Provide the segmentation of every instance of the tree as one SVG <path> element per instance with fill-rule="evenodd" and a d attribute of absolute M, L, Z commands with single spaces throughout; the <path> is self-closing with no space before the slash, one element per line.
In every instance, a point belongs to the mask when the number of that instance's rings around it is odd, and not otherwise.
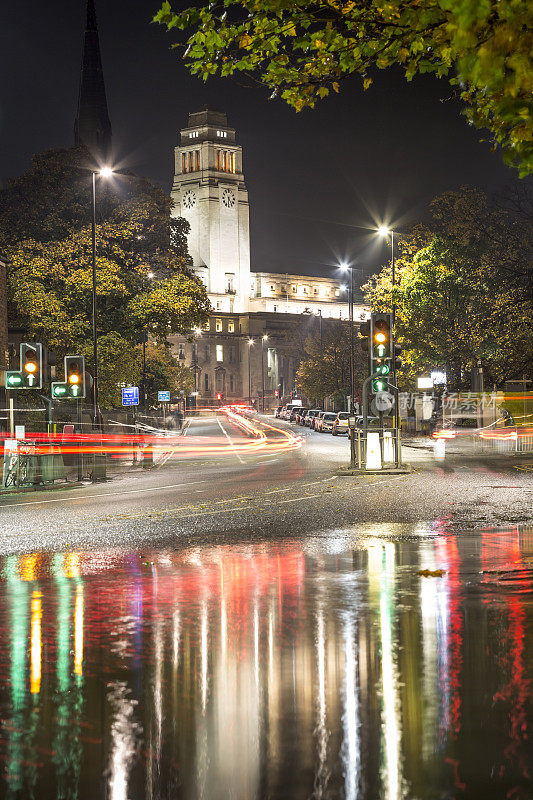
<path fill-rule="evenodd" d="M 350 371 L 351 349 L 349 327 L 344 323 L 338 320 L 327 320 L 328 324 L 324 326 L 321 346 L 319 337 L 315 335 L 309 336 L 305 344 L 304 355 L 297 370 L 296 377 L 298 383 L 305 395 L 314 400 L 321 402 L 326 398 L 331 396 L 338 397 L 350 395 Z M 359 393 L 362 381 L 366 375 L 366 360 L 356 340 L 355 361 L 355 384 Z"/>
<path fill-rule="evenodd" d="M 396 330 L 403 347 L 404 368 L 400 380 L 404 385 L 416 375 L 431 369 L 446 369 L 449 390 L 469 388 L 470 371 L 481 360 L 487 383 L 499 383 L 530 373 L 533 359 L 532 309 L 529 288 L 528 258 L 531 251 L 530 230 L 518 225 L 512 212 L 491 201 L 483 192 L 473 189 L 464 189 L 460 192 L 448 192 L 432 203 L 432 220 L 427 228 L 418 230 L 411 240 L 405 241 L 403 257 L 398 260 L 394 296 L 396 307 Z M 363 287 L 366 301 L 376 310 L 390 310 L 392 298 L 391 266 L 387 266 Z"/>
<path fill-rule="evenodd" d="M 187 395 L 194 387 L 194 375 L 190 369 L 180 364 L 172 355 L 169 349 L 151 344 L 146 349 L 146 369 L 145 373 L 147 394 L 149 404 L 156 404 L 158 391 L 170 390 L 172 399 L 182 391 Z"/>
<path fill-rule="evenodd" d="M 533 47 L 533 8 L 531 4 L 507 0 L 465 1 L 441 0 L 391 0 L 387 2 L 351 0 L 303 0 L 297 4 L 286 0 L 220 0 L 216 2 L 199 2 L 176 13 L 166 0 L 154 19 L 170 29 L 189 30 L 188 39 L 175 46 L 183 47 L 183 56 L 192 73 L 207 78 L 214 75 L 229 76 L 241 73 L 267 87 L 273 97 L 279 95 L 297 110 L 314 106 L 317 100 L 340 90 L 341 81 L 354 74 L 360 74 L 365 90 L 372 84 L 371 69 L 400 65 L 409 81 L 418 73 L 429 73 L 448 78 L 466 104 L 466 116 L 476 127 L 489 129 L 495 144 L 503 147 L 505 160 L 527 174 L 533 170 L 533 136 L 531 51 Z"/>
<path fill-rule="evenodd" d="M 115 397 L 118 382 L 128 382 L 132 350 L 147 333 L 162 345 L 169 334 L 179 333 L 189 335 L 193 327 L 203 325 L 208 318 L 210 306 L 204 285 L 189 271 L 186 244 L 187 222 L 170 218 L 170 199 L 157 187 L 131 176 L 122 176 L 110 187 L 100 186 L 97 208 L 101 211 L 96 230 L 97 313 L 99 348 L 99 369 L 101 396 Z M 68 352 L 86 352 L 88 364 L 92 368 L 92 234 L 88 219 L 90 215 L 90 192 L 86 175 L 81 185 L 77 166 L 83 162 L 83 152 L 75 148 L 70 151 L 50 152 L 34 158 L 29 172 L 9 185 L 0 195 L 0 245 L 8 254 L 9 321 L 57 352 L 58 359 Z"/>

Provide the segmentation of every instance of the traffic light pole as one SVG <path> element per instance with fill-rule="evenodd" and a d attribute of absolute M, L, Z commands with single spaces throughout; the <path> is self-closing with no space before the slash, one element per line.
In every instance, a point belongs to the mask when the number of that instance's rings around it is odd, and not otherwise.
<path fill-rule="evenodd" d="M 93 170 L 92 175 L 92 323 L 93 357 L 94 362 L 93 373 L 93 424 L 95 428 L 99 427 L 98 402 L 98 377 L 97 344 L 97 304 L 96 299 L 97 295 L 96 272 L 96 196 L 95 185 L 96 174 Z"/>
<path fill-rule="evenodd" d="M 353 298 L 354 294 L 353 273 L 353 267 L 349 267 L 350 275 L 349 300 L 349 314 L 350 336 L 350 413 L 353 414 L 354 404 L 354 324 L 354 318 Z"/>
<path fill-rule="evenodd" d="M 391 232 L 391 256 L 392 278 L 392 340 L 393 344 L 392 349 L 392 379 L 395 389 L 394 427 L 396 431 L 395 442 L 395 467 L 398 468 L 400 460 L 399 435 L 401 420 L 400 422 L 399 401 L 399 391 L 397 387 L 396 362 L 396 355 L 394 350 L 395 334 L 396 307 L 394 294 L 395 288 L 395 263 L 394 240 L 394 229 Z"/>

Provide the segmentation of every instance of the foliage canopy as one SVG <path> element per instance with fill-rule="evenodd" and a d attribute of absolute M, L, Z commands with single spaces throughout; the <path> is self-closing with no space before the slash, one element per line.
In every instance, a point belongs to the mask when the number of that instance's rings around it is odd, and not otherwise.
<path fill-rule="evenodd" d="M 134 348 L 147 335 L 164 347 L 168 335 L 178 333 L 189 335 L 193 327 L 203 325 L 208 317 L 210 306 L 204 286 L 189 270 L 186 237 L 188 226 L 185 220 L 170 218 L 170 199 L 157 187 L 135 176 L 121 175 L 108 185 L 98 181 L 96 241 L 97 313 L 99 346 L 99 369 L 102 397 L 113 396 L 117 381 L 128 381 L 128 375 L 134 367 Z M 91 368 L 92 285 L 91 175 L 83 170 L 88 156 L 82 149 L 52 151 L 33 158 L 31 169 L 0 192 L 0 248 L 8 255 L 8 284 L 10 325 L 23 329 L 54 351 L 59 359 L 67 352 L 85 352 Z"/>
<path fill-rule="evenodd" d="M 469 373 L 479 360 L 483 366 L 487 385 L 501 385 L 506 380 L 530 374 L 533 361 L 533 322 L 530 286 L 532 245 L 531 226 L 525 225 L 510 209 L 492 201 L 480 190 L 466 188 L 457 192 L 449 192 L 432 203 L 433 220 L 427 229 L 420 228 L 403 242 L 403 254 L 396 264 L 396 286 L 393 294 L 391 267 L 387 266 L 363 287 L 366 301 L 376 310 L 390 310 L 392 296 L 396 304 L 396 331 L 403 348 L 403 383 L 431 369 L 444 369 L 448 376 L 448 389 L 455 390 L 469 388 Z"/>
<path fill-rule="evenodd" d="M 503 148 L 506 161 L 519 168 L 523 176 L 533 170 L 533 71 L 531 67 L 531 53 L 533 49 L 533 4 L 519 0 L 401 0 L 369 0 L 302 0 L 298 4 L 288 0 L 223 0 L 197 3 L 177 12 L 166 0 L 154 19 L 169 29 L 188 30 L 188 38 L 182 44 L 186 62 L 192 72 L 206 79 L 213 75 L 229 76 L 241 73 L 266 86 L 273 96 L 280 96 L 297 110 L 314 106 L 317 100 L 340 90 L 341 81 L 353 74 L 360 74 L 365 90 L 372 84 L 372 69 L 401 65 L 409 81 L 418 73 L 430 73 L 447 78 L 456 86 L 466 106 L 465 115 L 477 128 L 488 128 L 495 144 Z"/>

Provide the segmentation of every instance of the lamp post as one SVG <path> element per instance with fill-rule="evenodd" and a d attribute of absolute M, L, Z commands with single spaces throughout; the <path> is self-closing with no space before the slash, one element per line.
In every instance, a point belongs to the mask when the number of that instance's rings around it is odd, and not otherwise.
<path fill-rule="evenodd" d="M 319 316 L 319 330 L 320 348 L 322 352 L 322 342 L 323 344 L 322 337 L 322 310 L 318 309 L 316 313 L 317 316 Z"/>
<path fill-rule="evenodd" d="M 248 385 L 249 391 L 249 405 L 251 405 L 251 348 L 254 344 L 254 341 L 251 337 L 248 341 L 249 350 L 248 351 L 248 369 L 249 387 Z"/>
<path fill-rule="evenodd" d="M 92 170 L 92 330 L 94 366 L 93 373 L 93 425 L 95 428 L 99 427 L 98 386 L 97 317 L 97 295 L 96 272 L 96 176 L 98 175 L 103 178 L 108 178 L 113 174 L 113 170 L 108 167 L 104 167 L 97 171 Z"/>
<path fill-rule="evenodd" d="M 194 408 L 196 413 L 197 408 L 198 388 L 198 374 L 200 370 L 198 366 L 198 358 L 197 345 L 196 341 L 193 342 L 192 361 L 192 365 L 194 376 Z M 197 327 L 193 329 L 194 331 L 195 337 L 201 337 L 202 331 L 200 327 Z"/>
<path fill-rule="evenodd" d="M 261 363 L 262 381 L 262 413 L 265 414 L 265 390 L 264 369 L 264 347 L 265 343 L 268 339 L 268 335 L 264 334 L 262 337 Z"/>
<path fill-rule="evenodd" d="M 349 282 L 348 286 L 349 298 L 349 315 L 350 337 L 350 413 L 353 413 L 355 391 L 354 390 L 354 354 L 353 309 L 353 297 L 354 293 L 353 278 L 353 267 L 344 263 L 340 265 L 341 272 L 349 272 Z"/>
<path fill-rule="evenodd" d="M 383 225 L 378 228 L 378 233 L 382 238 L 387 238 L 390 232 L 391 238 L 391 256 L 392 278 L 392 309 L 393 325 L 395 321 L 395 312 L 396 310 L 394 294 L 395 282 L 395 263 L 394 240 L 394 230 L 385 225 Z"/>
<path fill-rule="evenodd" d="M 147 339 L 148 335 L 146 329 L 143 333 L 142 344 L 142 389 L 143 405 L 145 416 L 147 413 L 147 403 L 146 380 L 146 347 Z M 151 280 L 154 276 L 154 273 L 150 271 L 147 274 L 147 278 Z M 143 292 L 145 287 L 145 281 L 143 277 Z"/>

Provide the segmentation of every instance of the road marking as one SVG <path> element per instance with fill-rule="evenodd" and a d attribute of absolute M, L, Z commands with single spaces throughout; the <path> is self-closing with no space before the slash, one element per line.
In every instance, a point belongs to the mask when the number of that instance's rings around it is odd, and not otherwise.
<path fill-rule="evenodd" d="M 51 503 L 72 501 L 76 501 L 98 497 L 103 497 L 110 496 L 117 497 L 117 495 L 130 494 L 135 494 L 143 492 L 160 491 L 198 484 L 208 482 L 205 480 L 193 481 L 178 484 L 144 488 L 132 490 L 128 490 L 79 496 L 75 497 L 65 497 L 43 500 L 28 501 L 16 503 L 0 504 L 0 508 Z"/>
<path fill-rule="evenodd" d="M 236 450 L 235 446 L 230 437 L 223 427 L 221 423 L 219 418 L 217 417 L 216 419 L 220 428 L 226 437 L 230 445 L 241 464 L 245 464 L 246 462 L 244 461 Z"/>

